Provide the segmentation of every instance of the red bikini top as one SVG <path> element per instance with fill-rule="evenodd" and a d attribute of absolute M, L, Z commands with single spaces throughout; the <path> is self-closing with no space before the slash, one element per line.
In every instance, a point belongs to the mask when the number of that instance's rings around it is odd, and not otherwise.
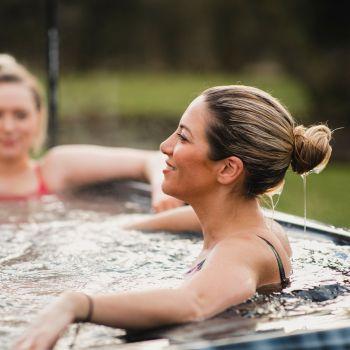
<path fill-rule="evenodd" d="M 35 198 L 39 198 L 42 196 L 46 195 L 51 194 L 51 192 L 48 187 L 43 177 L 40 165 L 36 165 L 34 169 L 37 178 L 38 186 L 36 191 L 26 195 L 0 195 L 0 201 L 15 200 L 26 200 Z"/>
<path fill-rule="evenodd" d="M 38 183 L 37 196 L 41 196 L 46 195 L 51 193 L 44 179 L 41 171 L 41 167 L 38 165 L 36 165 L 35 170 L 36 175 L 38 180 Z"/>

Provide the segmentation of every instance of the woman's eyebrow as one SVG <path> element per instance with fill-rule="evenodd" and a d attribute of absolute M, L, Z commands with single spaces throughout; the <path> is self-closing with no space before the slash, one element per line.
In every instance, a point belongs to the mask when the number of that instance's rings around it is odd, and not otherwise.
<path fill-rule="evenodd" d="M 180 124 L 179 127 L 180 129 L 184 129 L 188 131 L 193 138 L 193 135 L 191 131 L 186 125 L 182 124 Z"/>

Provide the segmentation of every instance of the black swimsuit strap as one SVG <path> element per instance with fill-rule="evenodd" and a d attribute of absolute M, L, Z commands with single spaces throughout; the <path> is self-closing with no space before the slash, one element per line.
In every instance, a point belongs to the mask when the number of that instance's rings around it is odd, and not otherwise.
<path fill-rule="evenodd" d="M 193 271 L 197 271 L 201 270 L 202 267 L 206 259 L 204 259 L 196 265 L 188 271 L 187 270 L 186 274 L 189 274 L 193 272 Z"/>
<path fill-rule="evenodd" d="M 284 268 L 282 260 L 280 256 L 275 248 L 269 241 L 262 237 L 258 235 L 258 237 L 265 241 L 271 248 L 276 258 L 278 265 L 282 288 L 284 288 L 288 286 L 290 281 L 289 282 L 289 278 L 286 277 Z M 206 259 L 204 259 L 201 261 L 196 265 L 188 271 L 187 270 L 186 274 L 190 274 L 194 271 L 200 271 Z"/>
<path fill-rule="evenodd" d="M 269 241 L 262 237 L 258 235 L 258 237 L 265 241 L 271 248 L 277 260 L 279 271 L 281 282 L 282 288 L 285 288 L 289 283 L 289 279 L 287 278 L 286 277 L 284 268 L 281 257 L 280 256 L 275 248 Z"/>

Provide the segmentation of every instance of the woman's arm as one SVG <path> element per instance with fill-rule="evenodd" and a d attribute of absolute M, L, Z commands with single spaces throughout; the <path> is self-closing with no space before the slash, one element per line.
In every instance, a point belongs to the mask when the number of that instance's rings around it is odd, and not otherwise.
<path fill-rule="evenodd" d="M 66 146 L 59 146 L 51 149 L 43 159 L 42 164 L 42 169 L 44 177 L 48 180 L 49 187 L 54 191 L 60 191 L 72 187 L 79 186 L 95 182 L 126 178 L 145 180 L 151 183 L 154 208 L 158 211 L 167 209 L 181 205 L 182 202 L 172 197 L 166 195 L 161 191 L 162 171 L 164 167 L 164 159 L 159 151 L 155 151 L 139 150 L 127 148 L 117 148 L 87 145 L 68 145 Z"/>
<path fill-rule="evenodd" d="M 243 302 L 254 294 L 257 286 L 257 275 L 250 261 L 252 259 L 246 253 L 248 246 L 244 248 L 244 244 L 224 244 L 216 246 L 210 257 L 208 257 L 202 269 L 196 273 L 180 287 L 176 289 L 164 289 L 136 292 L 130 292 L 111 295 L 98 295 L 92 297 L 93 304 L 91 322 L 121 328 L 147 328 L 156 326 L 202 320 L 212 316 L 224 310 L 229 306 Z M 17 344 L 16 349 L 45 349 L 52 348 L 60 335 L 71 322 L 85 319 L 89 312 L 89 304 L 88 297 L 81 293 L 70 292 L 64 294 L 51 306 L 38 319 Z M 34 344 L 40 344 L 37 348 Z"/>
<path fill-rule="evenodd" d="M 160 213 L 147 215 L 128 224 L 123 227 L 129 229 L 156 231 L 163 230 L 166 231 L 178 231 L 182 232 L 187 231 L 196 231 L 200 232 L 201 228 L 199 220 L 191 206 L 181 206 L 183 207 L 174 208 Z"/>
<path fill-rule="evenodd" d="M 258 282 L 256 263 L 251 255 L 246 253 L 251 247 L 251 243 L 244 239 L 236 239 L 231 243 L 224 242 L 218 243 L 206 260 L 202 269 L 191 276 L 179 287 L 175 289 L 164 289 L 125 293 L 112 295 L 93 296 L 93 314 L 91 320 L 95 323 L 121 328 L 148 328 L 162 325 L 175 324 L 202 320 L 224 311 L 228 307 L 243 302 L 255 293 Z M 74 313 L 75 317 L 82 317 L 86 315 L 87 301 L 80 297 L 81 302 L 75 302 L 76 307 Z"/>
<path fill-rule="evenodd" d="M 114 327 L 131 329 L 155 327 L 161 325 L 172 324 L 184 322 L 194 319 L 196 314 L 194 300 L 184 289 L 184 291 L 173 289 L 164 289 L 144 292 L 124 293 L 109 295 L 98 295 L 93 297 L 93 310 L 91 322 Z M 18 341 L 14 347 L 15 350 L 41 350 L 52 349 L 59 338 L 69 325 L 71 323 L 85 320 L 90 308 L 89 304 L 88 297 L 82 293 L 74 292 L 65 292 L 57 300 L 39 315 L 32 325 L 23 335 Z"/>
<path fill-rule="evenodd" d="M 152 187 L 152 207 L 155 212 L 160 212 L 184 205 L 183 201 L 177 199 L 173 197 L 166 195 L 162 190 L 162 184 L 164 176 L 162 171 L 165 167 L 165 156 L 160 152 L 153 152 L 149 157 L 145 163 L 144 170 L 146 178 L 150 183 Z"/>

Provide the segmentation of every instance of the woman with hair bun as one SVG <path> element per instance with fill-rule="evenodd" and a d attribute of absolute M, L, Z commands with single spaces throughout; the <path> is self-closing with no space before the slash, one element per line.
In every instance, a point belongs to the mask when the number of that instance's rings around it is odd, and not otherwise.
<path fill-rule="evenodd" d="M 287 237 L 280 226 L 266 222 L 258 201 L 259 196 L 273 191 L 281 185 L 289 165 L 299 174 L 303 174 L 327 163 L 331 152 L 330 142 L 331 132 L 325 125 L 314 126 L 308 129 L 296 125 L 288 111 L 275 99 L 265 92 L 252 87 L 234 85 L 214 87 L 205 91 L 191 103 L 183 115 L 176 131 L 161 144 L 161 150 L 167 157 L 164 170 L 163 191 L 191 205 L 199 221 L 203 234 L 203 248 L 193 265 L 189 268 L 181 285 L 173 289 L 168 288 L 90 296 L 80 292 L 65 292 L 51 305 L 46 308 L 18 342 L 15 349 L 51 349 L 64 329 L 72 322 L 91 322 L 121 328 L 145 328 L 203 320 L 219 313 L 229 307 L 243 302 L 260 289 L 279 290 L 287 286 L 292 272 L 290 247 Z M 194 215 L 186 208 L 181 208 L 178 220 L 187 215 L 187 224 L 193 224 Z"/>
<path fill-rule="evenodd" d="M 62 192 L 81 185 L 120 178 L 131 178 L 148 180 L 152 184 L 153 192 L 153 206 L 156 211 L 168 209 L 182 204 L 182 202 L 164 194 L 161 189 L 161 165 L 164 159 L 159 152 L 121 148 L 102 147 L 89 145 L 71 145 L 55 147 L 51 149 L 39 160 L 32 159 L 31 154 L 37 154 L 42 148 L 46 134 L 47 115 L 42 92 L 38 81 L 25 67 L 20 64 L 10 55 L 2 54 L 0 58 L 0 200 L 25 200 L 39 197 L 46 194 Z"/>

